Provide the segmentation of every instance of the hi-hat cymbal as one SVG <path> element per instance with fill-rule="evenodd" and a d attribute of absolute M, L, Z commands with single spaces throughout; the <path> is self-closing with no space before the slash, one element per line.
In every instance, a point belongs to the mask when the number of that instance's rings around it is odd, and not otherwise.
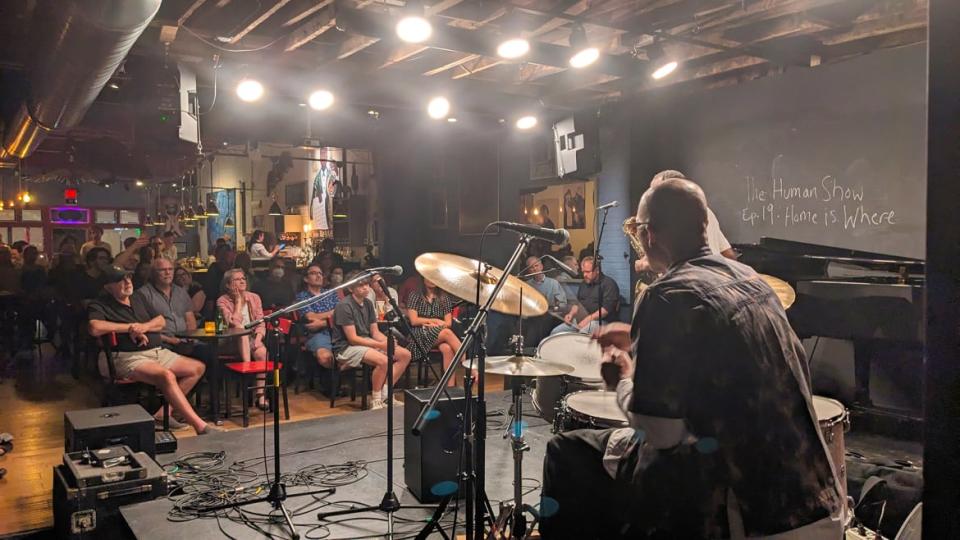
<path fill-rule="evenodd" d="M 764 280 L 774 291 L 779 299 L 784 309 L 789 309 L 796 299 L 796 294 L 792 287 L 786 282 L 778 278 L 764 274 L 759 274 L 760 278 Z"/>
<path fill-rule="evenodd" d="M 558 376 L 572 373 L 574 370 L 573 366 L 559 363 L 545 361 L 539 358 L 527 356 L 495 356 L 485 358 L 485 373 L 523 377 Z M 470 365 L 465 361 L 464 366 Z"/>
<path fill-rule="evenodd" d="M 480 283 L 480 303 L 484 304 L 490 296 L 498 280 L 503 274 L 503 270 L 482 264 L 483 273 L 478 277 L 478 261 L 457 255 L 441 253 L 424 253 L 415 259 L 415 267 L 420 274 L 443 290 L 470 303 L 476 301 L 476 291 L 478 280 Z M 537 316 L 546 313 L 548 306 L 546 298 L 531 285 L 511 275 L 491 305 L 492 310 L 510 315 Z"/>

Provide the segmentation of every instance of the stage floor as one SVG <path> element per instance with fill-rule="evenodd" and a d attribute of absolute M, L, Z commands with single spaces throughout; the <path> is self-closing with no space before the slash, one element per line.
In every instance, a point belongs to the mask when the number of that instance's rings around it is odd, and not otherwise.
<path fill-rule="evenodd" d="M 312 465 L 336 465 L 354 461 L 366 461 L 368 475 L 355 483 L 337 488 L 335 495 L 291 498 L 286 503 L 303 538 L 350 539 L 384 536 L 387 524 L 380 513 L 362 514 L 351 519 L 333 518 L 323 528 L 316 515 L 321 508 L 328 511 L 348 507 L 352 504 L 379 505 L 386 485 L 386 410 L 379 410 L 297 422 L 286 422 L 281 425 L 281 469 L 285 475 Z M 122 508 L 122 514 L 133 533 L 139 538 L 178 540 L 229 536 L 235 538 L 263 538 L 264 534 L 229 519 L 205 518 L 179 522 L 167 520 L 174 502 L 165 498 Z M 509 441 L 502 438 L 505 416 L 492 414 L 499 411 L 506 412 L 510 403 L 510 393 L 499 392 L 488 396 L 488 416 L 486 488 L 495 512 L 499 501 L 511 498 L 513 471 Z M 169 464 L 193 452 L 226 452 L 225 464 L 264 456 L 263 430 L 252 427 L 249 429 L 181 440 L 176 454 L 158 456 L 160 464 Z M 525 414 L 524 421 L 528 424 L 524 435 L 531 451 L 524 453 L 524 472 L 525 503 L 536 504 L 539 500 L 543 457 L 551 426 L 538 417 Z M 397 407 L 394 420 L 394 446 L 395 450 L 394 489 L 402 504 L 420 504 L 405 487 L 403 464 L 403 408 Z M 398 538 L 413 537 L 432 511 L 419 509 L 404 509 L 395 514 L 405 520 L 415 520 L 420 523 L 396 520 L 395 529 Z M 266 434 L 268 466 L 272 473 L 272 426 L 268 423 Z M 269 533 L 287 537 L 282 528 L 275 525 L 260 525 Z M 266 503 L 246 507 L 252 512 L 266 514 L 271 509 Z M 461 505 L 457 532 L 463 532 L 463 510 Z M 291 495 L 309 489 L 297 487 L 288 490 Z M 332 506 L 328 502 L 348 502 L 343 506 Z M 263 463 L 257 467 L 263 475 Z M 525 413 L 533 410 L 525 405 Z M 452 516 L 444 521 L 452 524 Z"/>

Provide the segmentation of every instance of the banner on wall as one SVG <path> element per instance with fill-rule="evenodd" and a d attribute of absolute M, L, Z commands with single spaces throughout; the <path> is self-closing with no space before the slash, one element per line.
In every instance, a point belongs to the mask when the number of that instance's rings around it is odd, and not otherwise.
<path fill-rule="evenodd" d="M 237 221 L 236 208 L 236 197 L 235 190 L 214 191 L 209 197 L 213 198 L 219 212 L 218 216 L 211 216 L 207 218 L 207 238 L 209 249 L 216 245 L 216 240 L 221 237 L 226 238 L 231 245 L 236 246 L 236 225 Z"/>
<path fill-rule="evenodd" d="M 332 229 L 333 198 L 341 182 L 334 163 L 327 161 L 322 161 L 310 185 L 308 193 L 310 219 L 313 230 L 322 231 Z"/>

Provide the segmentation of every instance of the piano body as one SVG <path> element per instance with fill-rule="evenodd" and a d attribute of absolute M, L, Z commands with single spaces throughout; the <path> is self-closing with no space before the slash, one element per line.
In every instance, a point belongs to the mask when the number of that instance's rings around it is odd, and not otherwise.
<path fill-rule="evenodd" d="M 741 261 L 762 273 L 772 275 L 791 283 L 798 297 L 787 313 L 795 332 L 802 338 L 815 336 L 848 340 L 853 343 L 855 372 L 855 396 L 851 411 L 864 419 L 881 421 L 872 423 L 880 430 L 887 426 L 900 430 L 906 427 L 919 431 L 922 412 L 878 407 L 873 404 L 870 394 L 871 363 L 880 352 L 900 351 L 906 356 L 922 358 L 924 342 L 924 261 L 906 258 L 764 237 L 758 244 L 736 245 Z"/>

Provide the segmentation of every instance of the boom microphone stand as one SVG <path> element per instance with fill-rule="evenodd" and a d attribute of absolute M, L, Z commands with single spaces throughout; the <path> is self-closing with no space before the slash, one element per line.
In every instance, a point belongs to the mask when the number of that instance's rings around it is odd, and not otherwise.
<path fill-rule="evenodd" d="M 205 513 L 251 505 L 263 502 L 269 502 L 275 510 L 280 510 L 292 539 L 298 540 L 300 536 L 284 503 L 287 498 L 319 494 L 335 494 L 335 488 L 330 488 L 288 495 L 285 486 L 281 481 L 280 458 L 280 408 L 279 404 L 280 388 L 280 336 L 278 319 L 285 314 L 302 309 L 334 294 L 338 291 L 368 278 L 375 271 L 369 271 L 325 292 L 283 308 L 246 325 L 244 329 L 251 329 L 261 324 L 267 325 L 270 330 L 274 351 L 272 395 L 274 417 L 273 430 L 274 452 L 274 478 L 268 494 L 263 497 L 203 508 L 200 512 Z"/>
<path fill-rule="evenodd" d="M 420 436 L 423 427 L 450 379 L 459 368 L 464 355 L 474 344 L 479 345 L 477 357 L 478 393 L 475 413 L 472 406 L 472 386 L 473 378 L 469 370 L 465 377 L 465 401 L 463 453 L 465 457 L 464 473 L 460 481 L 465 482 L 466 540 L 483 540 L 488 501 L 484 489 L 486 416 L 484 394 L 484 369 L 485 351 L 483 345 L 482 329 L 491 306 L 496 299 L 532 238 L 528 235 L 522 234 L 515 250 L 504 269 L 501 277 L 465 332 L 464 338 L 451 363 L 442 376 L 428 402 L 421 411 L 411 429 L 413 435 Z M 475 421 L 477 433 L 476 439 L 472 430 Z M 478 269 L 478 288 L 482 272 Z"/>

